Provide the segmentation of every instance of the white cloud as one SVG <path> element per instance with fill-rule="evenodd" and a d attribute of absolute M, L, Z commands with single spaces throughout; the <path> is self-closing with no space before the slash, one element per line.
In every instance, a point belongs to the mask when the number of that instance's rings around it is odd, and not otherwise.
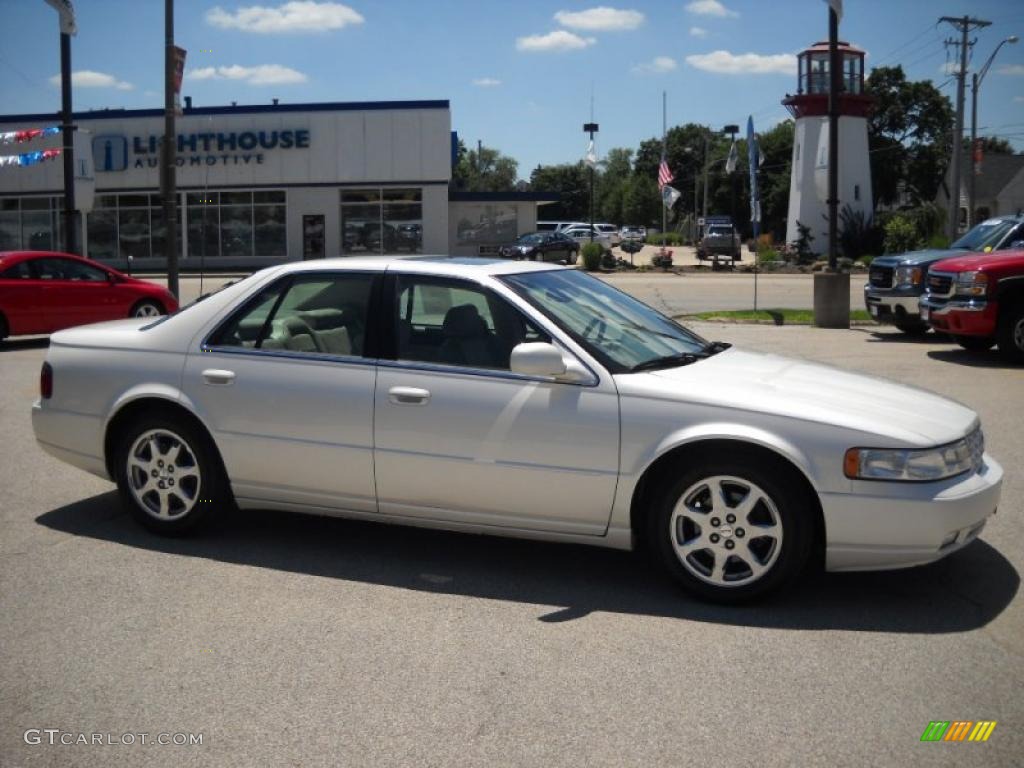
<path fill-rule="evenodd" d="M 666 56 L 658 56 L 651 61 L 636 66 L 632 69 L 635 73 L 646 74 L 661 74 L 673 71 L 677 68 L 677 63 L 673 58 Z"/>
<path fill-rule="evenodd" d="M 257 5 L 241 7 L 231 13 L 217 6 L 209 10 L 205 17 L 208 24 L 225 29 L 237 29 L 247 32 L 266 34 L 301 32 L 320 32 L 342 28 L 348 25 L 364 23 L 364 17 L 348 6 L 333 2 L 317 2 L 313 0 L 293 0 L 274 8 Z"/>
<path fill-rule="evenodd" d="M 740 15 L 736 12 L 727 8 L 718 0 L 694 0 L 686 5 L 686 10 L 691 13 L 697 15 L 720 17 L 736 17 Z"/>
<path fill-rule="evenodd" d="M 563 26 L 575 29 L 591 31 L 620 31 L 637 29 L 643 22 L 645 18 L 643 13 L 633 10 L 623 10 L 602 6 L 576 12 L 560 11 L 554 15 L 554 20 Z"/>
<path fill-rule="evenodd" d="M 565 30 L 557 30 L 544 35 L 533 35 L 517 38 L 516 43 L 516 48 L 521 51 L 538 52 L 575 50 L 585 48 L 596 43 L 596 39 L 592 37 L 581 37 Z"/>
<path fill-rule="evenodd" d="M 118 80 L 112 75 L 89 70 L 72 71 L 72 87 L 97 88 L 114 88 L 118 90 L 131 90 L 135 87 L 127 82 Z M 61 86 L 61 78 L 59 74 L 51 77 L 49 81 L 53 86 Z"/>
<path fill-rule="evenodd" d="M 1020 103 L 1024 103 L 1024 96 L 1015 96 L 1013 100 L 1016 102 Z"/>
<path fill-rule="evenodd" d="M 698 37 L 702 38 L 708 36 L 708 32 L 706 29 L 696 26 L 694 26 L 689 29 L 689 33 L 691 36 Z"/>
<path fill-rule="evenodd" d="M 291 68 L 275 64 L 267 64 L 248 67 L 238 65 L 200 68 L 188 71 L 185 76 L 185 81 L 194 80 L 229 80 L 242 81 L 249 85 L 282 85 L 304 83 L 308 80 L 306 75 Z"/>
<path fill-rule="evenodd" d="M 1013 65 L 1005 65 L 1000 67 L 995 71 L 999 74 L 1003 75 L 1024 76 L 1024 65 L 1017 64 Z"/>
<path fill-rule="evenodd" d="M 719 50 L 706 54 L 694 54 L 686 57 L 687 63 L 694 67 L 705 71 L 724 74 L 795 74 L 797 70 L 797 60 L 794 54 L 770 54 L 766 55 L 752 53 L 736 54 L 723 50 Z"/>
<path fill-rule="evenodd" d="M 501 85 L 502 81 L 498 79 L 489 77 L 484 77 L 480 78 L 477 78 L 472 81 L 472 84 L 479 87 L 496 87 Z"/>

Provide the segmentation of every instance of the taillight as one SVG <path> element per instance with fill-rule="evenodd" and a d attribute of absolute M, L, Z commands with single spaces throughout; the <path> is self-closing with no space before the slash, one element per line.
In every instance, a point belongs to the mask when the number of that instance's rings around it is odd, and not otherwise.
<path fill-rule="evenodd" d="M 41 369 L 40 378 L 40 394 L 43 399 L 51 399 L 53 391 L 53 370 L 51 366 L 48 362 L 44 362 Z"/>

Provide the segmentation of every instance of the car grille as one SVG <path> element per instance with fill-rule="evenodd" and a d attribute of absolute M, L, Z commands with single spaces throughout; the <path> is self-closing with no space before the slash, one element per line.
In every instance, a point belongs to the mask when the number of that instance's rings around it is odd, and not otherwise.
<path fill-rule="evenodd" d="M 872 266 L 869 271 L 869 279 L 870 283 L 873 287 L 886 288 L 892 288 L 894 269 L 890 267 Z"/>
<path fill-rule="evenodd" d="M 929 293 L 938 296 L 951 296 L 953 292 L 954 275 L 945 273 L 929 273 L 927 281 L 927 288 Z"/>
<path fill-rule="evenodd" d="M 976 471 L 981 468 L 983 461 L 983 456 L 985 448 L 983 432 L 980 427 L 967 436 L 967 445 L 970 452 L 971 464 Z"/>

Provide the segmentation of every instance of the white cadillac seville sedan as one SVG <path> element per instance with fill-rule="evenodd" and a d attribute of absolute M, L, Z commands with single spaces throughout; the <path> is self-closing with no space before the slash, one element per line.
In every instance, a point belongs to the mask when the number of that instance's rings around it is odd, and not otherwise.
<path fill-rule="evenodd" d="M 160 320 L 130 319 L 65 330 L 52 336 L 32 417 L 37 440 L 48 453 L 116 483 L 126 506 L 144 526 L 161 533 L 183 533 L 222 506 L 279 509 L 630 549 L 641 544 L 690 592 L 707 599 L 737 602 L 782 586 L 820 558 L 830 570 L 896 568 L 931 562 L 974 541 L 998 503 L 1003 470 L 986 452 L 977 414 L 936 394 L 832 368 L 707 342 L 649 307 L 583 272 L 554 265 L 499 260 L 418 257 L 329 259 L 268 268 Z"/>

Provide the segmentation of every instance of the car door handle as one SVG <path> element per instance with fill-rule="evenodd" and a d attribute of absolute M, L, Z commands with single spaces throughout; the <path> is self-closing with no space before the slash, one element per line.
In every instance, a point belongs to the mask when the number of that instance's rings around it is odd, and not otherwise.
<path fill-rule="evenodd" d="M 425 389 L 399 386 L 390 388 L 388 393 L 390 402 L 400 405 L 425 405 L 430 399 L 430 392 Z"/>
<path fill-rule="evenodd" d="M 232 384 L 235 378 L 235 372 L 221 369 L 207 369 L 202 372 L 202 377 L 207 384 L 216 385 L 228 385 Z"/>

